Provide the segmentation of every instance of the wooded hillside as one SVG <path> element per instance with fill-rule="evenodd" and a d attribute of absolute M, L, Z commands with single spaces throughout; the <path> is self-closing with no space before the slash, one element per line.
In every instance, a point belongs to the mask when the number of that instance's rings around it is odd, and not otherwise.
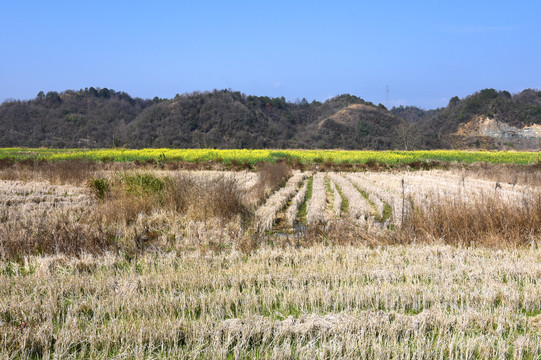
<path fill-rule="evenodd" d="M 33 147 L 104 147 L 123 146 L 132 148 L 153 147 L 199 148 L 315 148 L 374 149 L 428 149 L 453 147 L 452 136 L 459 126 L 482 114 L 517 127 L 541 124 L 541 91 L 529 90 L 513 95 L 506 91 L 486 89 L 462 99 L 453 96 L 446 108 L 430 110 L 402 106 L 388 110 L 382 105 L 373 104 L 353 95 L 344 94 L 322 102 L 301 100 L 291 103 L 282 98 L 246 95 L 237 91 L 219 90 L 178 95 L 171 99 L 147 99 L 133 98 L 124 92 L 90 87 L 77 91 L 69 90 L 62 92 L 41 92 L 33 99 L 28 101 L 10 100 L 0 105 L 0 147 L 22 146 Z"/>

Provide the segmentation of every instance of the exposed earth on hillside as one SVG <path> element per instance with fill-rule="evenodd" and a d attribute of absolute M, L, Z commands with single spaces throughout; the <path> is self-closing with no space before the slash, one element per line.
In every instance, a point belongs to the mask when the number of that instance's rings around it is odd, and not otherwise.
<path fill-rule="evenodd" d="M 502 149 L 537 150 L 541 148 L 541 125 L 536 124 L 519 128 L 486 116 L 477 116 L 474 120 L 460 125 L 457 131 L 454 135 L 457 145 L 463 145 L 460 147 L 479 147 L 480 143 L 490 147 Z"/>

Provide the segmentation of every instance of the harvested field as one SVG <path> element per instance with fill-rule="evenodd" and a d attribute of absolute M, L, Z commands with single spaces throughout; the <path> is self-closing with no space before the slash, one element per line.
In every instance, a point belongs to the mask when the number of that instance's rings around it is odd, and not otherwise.
<path fill-rule="evenodd" d="M 31 217 L 42 216 L 42 214 L 61 210 L 81 208 L 88 207 L 93 202 L 86 189 L 80 187 L 68 185 L 51 185 L 41 182 L 32 182 L 10 181 L 0 180 L 0 211 L 2 223 L 19 221 L 23 217 Z"/>
<path fill-rule="evenodd" d="M 375 226 L 385 229 L 401 229 L 408 237 L 414 230 L 416 238 L 456 242 L 457 239 L 447 239 L 424 229 L 419 234 L 419 219 L 437 220 L 444 216 L 445 209 L 455 208 L 455 213 L 475 218 L 483 214 L 482 210 L 490 208 L 491 214 L 500 214 L 499 218 L 486 219 L 495 227 L 510 228 L 501 222 L 507 214 L 529 216 L 530 223 L 525 225 L 524 232 L 531 230 L 527 240 L 521 235 L 511 243 L 536 242 L 539 231 L 535 229 L 539 217 L 540 187 L 537 181 L 529 185 L 494 181 L 477 176 L 468 177 L 466 172 L 434 170 L 411 172 L 365 172 L 349 173 L 327 172 L 293 172 L 286 178 L 268 179 L 271 175 L 262 176 L 256 172 L 210 171 L 128 171 L 109 171 L 97 170 L 94 174 L 95 186 L 115 187 L 114 196 L 104 203 L 94 196 L 96 190 L 83 183 L 76 185 L 53 185 L 47 182 L 4 180 L 0 183 L 0 211 L 4 225 L 27 218 L 44 219 L 68 212 L 91 213 L 97 208 L 101 214 L 110 214 L 113 219 L 124 213 L 124 229 L 116 224 L 112 225 L 116 237 L 128 239 L 142 232 L 152 232 L 158 241 L 183 240 L 188 229 L 204 227 L 208 229 L 217 213 L 229 219 L 226 209 L 216 212 L 216 208 L 226 204 L 219 197 L 231 195 L 231 189 L 236 189 L 237 202 L 246 208 L 243 215 L 248 221 L 234 226 L 244 228 L 243 233 L 249 236 L 251 231 L 268 235 L 275 231 L 293 233 L 298 230 L 297 223 L 301 222 L 310 227 L 327 227 L 336 222 L 347 221 L 363 226 Z M 144 216 L 137 222 L 142 228 L 126 226 L 134 222 L 139 214 L 148 215 L 152 218 L 163 218 L 160 225 L 143 225 L 149 217 Z M 221 194 L 211 195 L 220 183 L 224 187 Z M 128 185 L 118 185 L 128 180 Z M 464 245 L 471 241 L 464 239 Z M 442 224 L 449 227 L 453 224 Z"/>
<path fill-rule="evenodd" d="M 108 255 L 75 259 L 62 256 L 30 257 L 23 263 L 0 262 L 0 328 L 3 334 L 0 357 L 53 357 L 208 358 L 344 358 L 377 359 L 400 358 L 424 359 L 445 358 L 506 358 L 533 359 L 541 357 L 541 331 L 539 320 L 541 293 L 539 285 L 541 256 L 539 250 L 513 250 L 467 249 L 448 246 L 419 245 L 391 246 L 380 248 L 319 245 L 304 249 L 263 249 L 250 256 L 235 252 L 207 255 L 196 252 L 186 256 L 147 254 L 133 262 L 121 256 Z"/>
<path fill-rule="evenodd" d="M 431 170 L 411 172 L 294 172 L 280 165 L 263 167 L 259 172 L 139 170 L 93 169 L 88 175 L 65 178 L 51 176 L 27 182 L 28 173 L 17 173 L 0 182 L 0 358 L 354 358 L 369 359 L 498 358 L 541 359 L 541 210 L 540 185 L 535 174 L 517 177 L 481 172 Z"/>

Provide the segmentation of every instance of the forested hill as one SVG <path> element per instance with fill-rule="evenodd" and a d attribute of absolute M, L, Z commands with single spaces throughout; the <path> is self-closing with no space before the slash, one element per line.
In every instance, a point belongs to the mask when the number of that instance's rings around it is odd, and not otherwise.
<path fill-rule="evenodd" d="M 501 127 L 512 126 L 519 129 L 541 123 L 541 91 L 528 89 L 514 95 L 506 91 L 497 91 L 493 89 L 484 89 L 463 99 L 456 97 L 451 98 L 447 107 L 434 112 L 427 112 L 421 119 L 419 130 L 423 137 L 422 145 L 428 148 L 453 147 L 471 147 L 502 148 L 499 143 L 504 142 L 512 145 L 514 141 L 512 133 L 504 139 L 492 139 L 488 136 L 481 140 L 483 133 L 472 132 L 464 135 L 475 138 L 476 142 L 461 144 L 455 142 L 457 130 L 463 125 L 470 124 L 483 119 L 490 119 Z M 479 145 L 479 140 L 485 141 L 484 145 Z M 520 146 L 518 140 L 516 146 Z"/>
<path fill-rule="evenodd" d="M 341 95 L 323 102 L 301 100 L 293 103 L 281 98 L 272 98 L 264 96 L 252 96 L 229 90 L 219 90 L 178 95 L 171 99 L 147 99 L 133 98 L 127 94 L 109 89 L 89 88 L 83 90 L 73 91 L 39 93 L 36 98 L 28 101 L 7 101 L 0 105 L 0 147 L 24 146 L 29 147 L 102 147 L 123 146 L 132 148 L 153 147 L 198 148 L 318 148 L 379 149 L 448 148 L 457 145 L 454 135 L 461 126 L 481 116 L 486 116 L 519 128 L 541 123 L 541 91 L 527 90 L 513 96 L 505 91 L 499 92 L 492 89 L 486 89 L 463 99 L 452 98 L 446 108 L 426 111 L 415 107 L 398 107 L 389 111 L 382 105 L 376 105 L 349 94 Z M 470 146 L 498 146 L 485 142 L 467 144 Z"/>
<path fill-rule="evenodd" d="M 448 105 L 444 108 L 426 111 L 415 107 L 400 107 L 391 109 L 391 113 L 405 121 L 399 128 L 402 134 L 409 134 L 403 138 L 408 140 L 411 148 L 433 149 L 444 148 L 518 149 L 535 150 L 541 149 L 541 91 L 528 89 L 516 94 L 512 95 L 507 91 L 497 91 L 493 89 L 484 89 L 462 99 L 455 97 L 451 98 Z M 527 134 L 521 134 L 522 130 L 529 127 L 531 131 Z"/>
<path fill-rule="evenodd" d="M 0 107 L 0 146 L 5 147 L 17 146 L 40 147 L 113 147 L 113 134 L 126 133 L 128 125 L 144 110 L 152 106 L 153 101 L 134 98 L 125 93 L 107 89 L 89 89 L 74 91 L 68 90 L 61 93 L 51 91 L 46 93 L 40 92 L 35 99 L 28 101 L 6 101 Z"/>
<path fill-rule="evenodd" d="M 29 101 L 10 101 L 0 105 L 0 146 L 59 147 L 100 147 L 123 146 L 134 148 L 150 147 L 209 148 L 363 148 L 388 149 L 394 147 L 392 129 L 402 121 L 381 106 L 376 106 L 355 96 L 341 95 L 323 102 L 308 102 L 304 99 L 294 103 L 288 102 L 283 98 L 271 98 L 263 96 L 251 96 L 228 90 L 219 90 L 179 95 L 172 99 L 142 100 L 114 90 L 91 88 L 75 91 L 39 93 L 36 98 Z M 342 110 L 346 110 L 344 118 L 336 114 Z M 351 105 L 363 105 L 357 109 Z"/>

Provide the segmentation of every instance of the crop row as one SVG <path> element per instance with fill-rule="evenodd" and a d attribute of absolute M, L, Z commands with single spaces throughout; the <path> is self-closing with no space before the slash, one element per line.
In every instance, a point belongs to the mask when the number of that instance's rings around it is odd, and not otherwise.
<path fill-rule="evenodd" d="M 286 206 L 289 199 L 297 193 L 299 183 L 306 177 L 306 173 L 297 172 L 289 179 L 284 187 L 278 190 L 270 196 L 262 206 L 258 208 L 255 214 L 255 221 L 256 229 L 260 232 L 264 232 L 272 227 L 276 218 L 276 214 Z"/>
<path fill-rule="evenodd" d="M 322 173 L 318 173 L 314 175 L 312 194 L 311 198 L 307 205 L 307 223 L 310 225 L 321 223 L 325 221 L 326 217 L 326 198 L 325 179 L 325 175 Z"/>
<path fill-rule="evenodd" d="M 535 190 L 522 186 L 496 183 L 492 181 L 466 178 L 448 172 L 430 171 L 418 173 L 393 173 L 387 172 L 337 173 L 338 172 L 316 173 L 313 177 L 313 185 L 310 199 L 306 200 L 306 224 L 311 225 L 326 223 L 340 217 L 363 221 L 371 219 L 387 224 L 401 225 L 405 217 L 415 208 L 426 208 L 442 200 L 456 199 L 468 203 L 478 202 L 484 198 L 492 198 L 496 197 L 504 203 L 514 206 L 520 206 L 528 198 L 535 195 Z M 301 178 L 300 172 L 285 187 L 272 195 L 267 202 L 257 212 L 258 226 L 264 230 L 272 228 L 274 220 L 291 197 L 291 205 L 284 211 L 288 225 L 292 226 L 297 217 L 298 210 L 306 195 L 306 184 L 298 190 L 298 184 Z M 342 199 L 346 200 L 347 208 L 342 213 Z M 325 185 L 326 180 L 329 184 L 329 188 Z"/>

